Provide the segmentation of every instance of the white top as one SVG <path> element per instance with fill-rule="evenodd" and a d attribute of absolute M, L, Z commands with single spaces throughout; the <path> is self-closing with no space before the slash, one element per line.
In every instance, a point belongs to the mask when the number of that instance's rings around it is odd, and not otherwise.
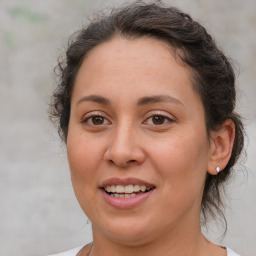
<path fill-rule="evenodd" d="M 80 247 L 74 249 L 61 253 L 53 255 L 47 255 L 50 256 L 76 256 L 78 253 L 84 246 L 80 246 Z M 227 256 L 241 256 L 239 255 L 230 249 L 226 247 L 227 252 Z"/>
<path fill-rule="evenodd" d="M 80 247 L 75 248 L 71 250 L 65 252 L 52 255 L 47 255 L 50 256 L 76 256 L 78 253 L 84 246 L 80 246 Z"/>
<path fill-rule="evenodd" d="M 237 253 L 226 247 L 227 251 L 227 256 L 241 256 L 237 254 Z"/>

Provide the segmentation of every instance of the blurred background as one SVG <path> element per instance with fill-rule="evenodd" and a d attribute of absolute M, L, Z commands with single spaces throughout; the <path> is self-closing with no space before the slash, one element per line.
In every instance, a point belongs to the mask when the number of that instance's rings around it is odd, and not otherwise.
<path fill-rule="evenodd" d="M 77 203 L 70 182 L 65 146 L 61 143 L 56 130 L 48 119 L 47 110 L 50 96 L 55 84 L 53 70 L 59 56 L 65 49 L 68 37 L 83 25 L 88 15 L 106 6 L 110 6 L 129 1 L 93 0 L 46 0 L 42 1 L 22 0 L 0 0 L 0 256 L 12 255 L 37 256 L 60 252 L 90 242 L 91 238 L 90 224 Z M 244 118 L 248 137 L 246 146 L 248 154 L 244 165 L 238 165 L 232 182 L 228 185 L 226 214 L 228 223 L 228 231 L 223 240 L 221 236 L 223 229 L 212 222 L 208 228 L 209 238 L 216 242 L 230 247 L 244 256 L 255 256 L 256 228 L 256 90 L 255 82 L 256 78 L 256 0 L 214 0 L 170 0 L 164 2 L 181 8 L 203 24 L 216 39 L 222 50 L 233 59 L 238 78 L 237 85 L 239 89 L 238 102 L 238 110 Z"/>

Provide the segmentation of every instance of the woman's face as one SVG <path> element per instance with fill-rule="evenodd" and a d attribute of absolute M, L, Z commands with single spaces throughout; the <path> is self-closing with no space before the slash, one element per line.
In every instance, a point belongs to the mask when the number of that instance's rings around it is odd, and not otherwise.
<path fill-rule="evenodd" d="M 153 39 L 144 38 L 133 40 L 115 38 L 108 42 L 103 43 L 91 50 L 84 60 L 76 78 L 71 103 L 71 111 L 67 143 L 67 148 L 73 186 L 78 200 L 82 208 L 92 223 L 94 234 L 117 241 L 134 244 L 148 241 L 157 237 L 165 237 L 174 230 L 182 230 L 182 227 L 198 227 L 202 194 L 209 158 L 209 144 L 206 131 L 203 106 L 199 96 L 192 88 L 191 74 L 186 67 L 178 64 L 173 56 L 171 48 L 164 43 Z"/>

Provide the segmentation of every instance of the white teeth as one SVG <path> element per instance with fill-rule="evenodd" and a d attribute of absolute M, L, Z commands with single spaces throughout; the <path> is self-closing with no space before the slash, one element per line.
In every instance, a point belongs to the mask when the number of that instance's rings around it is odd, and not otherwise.
<path fill-rule="evenodd" d="M 109 194 L 113 197 L 120 198 L 127 198 L 134 197 L 137 195 L 133 193 L 131 194 Z"/>
<path fill-rule="evenodd" d="M 144 185 L 125 185 L 127 186 L 119 185 L 109 185 L 103 188 L 109 193 L 117 193 L 121 194 L 122 193 L 131 194 L 135 192 L 145 192 L 146 190 L 148 191 L 153 188 L 151 187 L 147 187 Z"/>
<path fill-rule="evenodd" d="M 116 192 L 119 193 L 124 193 L 125 188 L 123 188 L 125 187 L 121 185 L 117 185 L 116 188 Z"/>
<path fill-rule="evenodd" d="M 144 192 L 145 192 L 146 188 L 146 186 L 141 186 L 141 191 Z"/>
<path fill-rule="evenodd" d="M 114 193 L 116 192 L 116 186 L 115 185 L 111 185 L 111 192 Z"/>
<path fill-rule="evenodd" d="M 135 192 L 139 192 L 140 190 L 140 185 L 134 185 L 133 188 L 134 193 Z"/>
<path fill-rule="evenodd" d="M 125 186 L 125 191 L 123 192 L 128 193 L 132 193 L 133 191 L 133 185 L 127 185 L 129 186 Z"/>

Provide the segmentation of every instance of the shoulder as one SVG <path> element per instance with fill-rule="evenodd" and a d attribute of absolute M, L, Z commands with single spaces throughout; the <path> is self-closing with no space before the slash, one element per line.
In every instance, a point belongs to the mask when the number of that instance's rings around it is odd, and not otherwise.
<path fill-rule="evenodd" d="M 84 246 L 81 246 L 67 251 L 65 252 L 64 252 L 52 255 L 47 255 L 50 256 L 76 256 L 78 253 Z"/>
<path fill-rule="evenodd" d="M 228 248 L 226 248 L 227 250 L 227 256 L 240 256 L 240 255 Z"/>

